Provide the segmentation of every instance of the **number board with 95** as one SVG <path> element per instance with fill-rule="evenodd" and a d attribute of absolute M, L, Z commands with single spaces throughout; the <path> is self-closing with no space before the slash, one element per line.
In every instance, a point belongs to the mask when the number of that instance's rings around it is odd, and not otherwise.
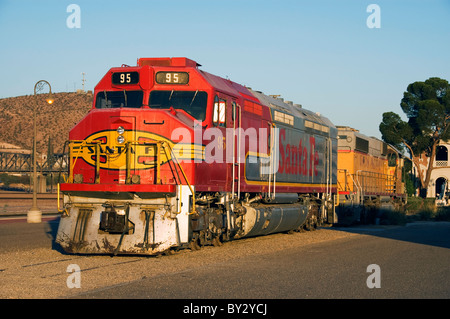
<path fill-rule="evenodd" d="M 158 72 L 156 75 L 156 82 L 159 84 L 188 84 L 189 82 L 189 74 L 186 72 Z"/>
<path fill-rule="evenodd" d="M 139 83 L 139 73 L 137 72 L 118 72 L 112 74 L 112 83 L 116 85 L 132 84 L 136 84 Z"/>

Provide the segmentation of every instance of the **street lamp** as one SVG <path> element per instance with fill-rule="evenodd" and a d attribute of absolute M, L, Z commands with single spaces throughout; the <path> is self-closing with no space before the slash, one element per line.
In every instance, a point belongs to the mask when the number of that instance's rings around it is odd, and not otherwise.
<path fill-rule="evenodd" d="M 32 208 L 28 211 L 27 216 L 27 223 L 40 223 L 41 221 L 42 213 L 37 206 L 37 161 L 36 156 L 37 158 L 36 145 L 37 134 L 36 121 L 36 107 L 37 103 L 34 103 L 33 112 L 33 201 Z M 40 80 L 35 84 L 34 91 L 35 96 L 40 92 L 44 90 L 45 86 L 48 85 L 49 89 L 49 95 L 46 101 L 48 104 L 52 104 L 54 101 L 52 95 L 50 83 L 44 80 Z"/>

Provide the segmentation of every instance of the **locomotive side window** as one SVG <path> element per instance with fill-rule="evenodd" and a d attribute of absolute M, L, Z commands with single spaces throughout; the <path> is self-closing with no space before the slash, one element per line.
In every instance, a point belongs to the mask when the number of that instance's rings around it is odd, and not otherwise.
<path fill-rule="evenodd" d="M 223 99 L 219 99 L 217 95 L 214 100 L 213 117 L 213 123 L 216 127 L 217 126 L 225 127 L 226 121 L 225 123 L 226 105 L 226 100 Z"/>
<path fill-rule="evenodd" d="M 205 119 L 207 102 L 207 93 L 200 91 L 178 91 L 172 90 L 170 91 L 153 91 L 150 93 L 149 104 L 149 108 L 160 109 L 169 109 L 171 106 L 175 109 L 179 109 L 183 110 L 196 119 L 200 121 L 204 121 Z"/>
<path fill-rule="evenodd" d="M 95 107 L 100 109 L 109 108 L 120 108 L 124 107 L 129 108 L 139 108 L 142 106 L 143 98 L 143 91 L 129 91 L 123 90 L 125 91 L 104 91 L 98 92 L 96 98 Z"/>

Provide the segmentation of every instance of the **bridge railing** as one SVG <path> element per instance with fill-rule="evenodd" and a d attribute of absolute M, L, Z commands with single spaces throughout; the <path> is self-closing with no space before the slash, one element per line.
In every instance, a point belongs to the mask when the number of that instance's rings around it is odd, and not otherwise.
<path fill-rule="evenodd" d="M 29 173 L 33 171 L 32 161 L 32 154 L 24 153 L 16 153 L 10 152 L 0 151 L 0 172 L 13 173 Z M 68 154 L 61 153 L 59 154 L 53 154 L 53 156 L 45 158 L 45 161 L 41 161 L 37 160 L 37 171 L 44 174 L 53 173 L 65 172 L 68 167 Z"/>

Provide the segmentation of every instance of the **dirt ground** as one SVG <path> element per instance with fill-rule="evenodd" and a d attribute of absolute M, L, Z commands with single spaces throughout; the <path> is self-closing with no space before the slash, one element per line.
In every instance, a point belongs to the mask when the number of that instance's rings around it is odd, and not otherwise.
<path fill-rule="evenodd" d="M 18 243 L 17 249 L 11 249 L 0 253 L 0 298 L 6 299 L 41 298 L 60 298 L 75 297 L 81 293 L 136 281 L 146 278 L 163 276 L 186 271 L 201 267 L 212 267 L 225 263 L 232 265 L 233 261 L 251 254 L 262 255 L 275 251 L 310 245 L 321 242 L 342 239 L 358 235 L 353 233 L 325 228 L 311 232 L 288 234 L 277 234 L 228 242 L 219 247 L 207 246 L 197 251 L 183 250 L 169 256 L 149 257 L 138 256 L 72 255 L 65 254 L 54 244 L 49 227 L 57 226 L 43 223 L 35 226 L 24 223 L 22 232 L 18 227 L 16 231 L 2 231 L 6 225 L 0 225 L 0 239 L 20 241 L 23 236 L 32 236 L 35 242 L 43 243 L 32 247 L 24 248 Z M 74 265 L 80 269 L 80 288 L 69 288 L 73 273 Z"/>

